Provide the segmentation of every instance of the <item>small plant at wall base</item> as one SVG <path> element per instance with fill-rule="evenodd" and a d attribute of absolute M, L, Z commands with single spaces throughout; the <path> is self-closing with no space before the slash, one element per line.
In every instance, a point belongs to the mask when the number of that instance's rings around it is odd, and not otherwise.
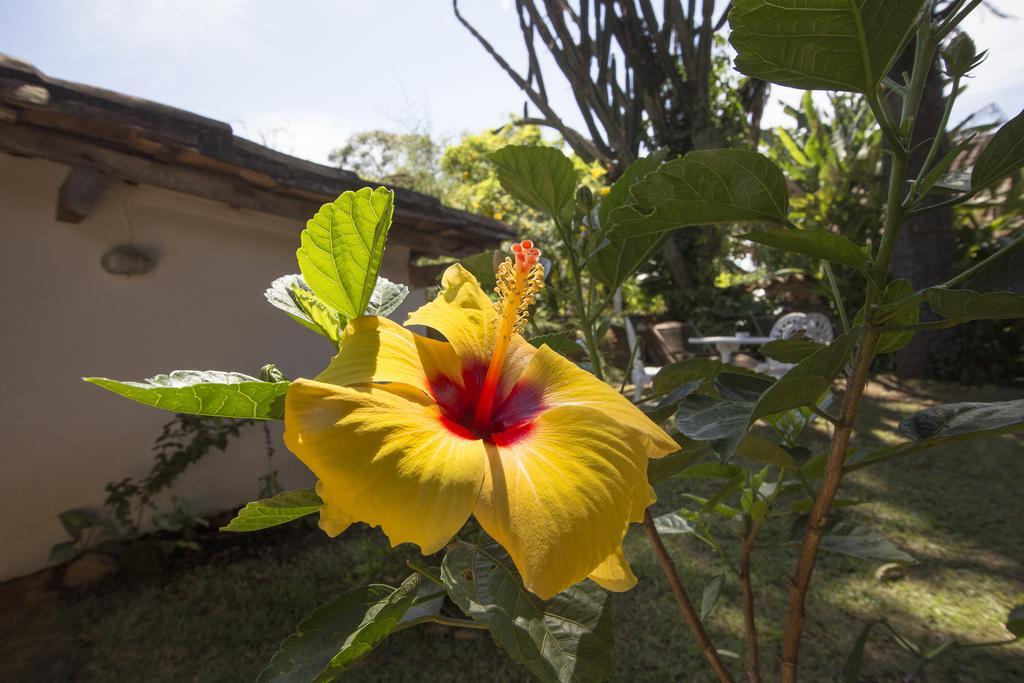
<path fill-rule="evenodd" d="M 189 513 L 185 500 L 177 496 L 172 497 L 171 511 L 159 511 L 155 501 L 157 496 L 171 489 L 184 472 L 214 451 L 225 451 L 231 440 L 239 437 L 244 429 L 255 426 L 256 422 L 250 419 L 229 419 L 188 414 L 178 414 L 164 426 L 153 447 L 155 461 L 148 474 L 140 480 L 129 477 L 106 485 L 107 496 L 99 513 L 86 510 L 70 510 L 59 514 L 59 520 L 71 539 L 53 546 L 50 558 L 52 562 L 69 560 L 106 540 L 134 540 L 141 534 L 144 516 L 150 512 L 152 523 L 157 529 L 181 535 L 187 544 L 190 529 L 207 525 L 205 520 Z M 272 471 L 261 482 L 261 495 L 280 492 L 267 487 L 276 484 L 276 473 Z M 269 431 L 264 425 L 268 458 L 273 454 Z"/>
<path fill-rule="evenodd" d="M 357 520 L 380 526 L 393 544 L 412 542 L 427 556 L 399 586 L 371 584 L 340 595 L 314 611 L 281 646 L 259 680 L 334 680 L 394 632 L 426 623 L 487 630 L 499 646 L 541 681 L 605 680 L 613 662 L 610 591 L 627 591 L 638 582 L 620 548 L 631 522 L 641 524 L 683 620 L 718 680 L 731 681 L 740 665 L 751 682 L 778 670 L 783 681 L 795 681 L 814 568 L 821 551 L 886 563 L 913 563 L 917 560 L 885 537 L 885 530 L 859 527 L 843 511 L 865 501 L 842 498 L 840 488 L 847 473 L 916 456 L 935 446 L 1024 431 L 1024 400 L 934 405 L 901 421 L 897 438 L 881 448 L 851 446 L 855 422 L 874 362 L 922 333 L 971 321 L 1024 319 L 1024 235 L 1017 233 L 997 251 L 947 282 L 918 291 L 891 275 L 895 244 L 906 220 L 940 206 L 959 205 L 1024 167 L 1024 113 L 1003 125 L 981 151 L 965 185 L 944 177 L 956 157 L 934 140 L 920 173 L 909 174 L 907 163 L 925 77 L 937 55 L 944 57 L 952 84 L 947 108 L 979 58 L 951 40 L 959 23 L 980 2 L 958 0 L 937 20 L 927 0 L 872 0 L 845 4 L 808 0 L 796 8 L 765 0 L 737 0 L 728 14 L 739 71 L 786 86 L 860 93 L 876 117 L 889 159 L 884 202 L 862 242 L 801 221 L 790 210 L 786 176 L 770 159 L 754 151 L 707 149 L 676 158 L 657 152 L 630 165 L 600 201 L 582 191 L 573 163 L 557 149 L 509 146 L 490 156 L 507 194 L 547 217 L 565 262 L 568 286 L 556 293 L 573 313 L 573 332 L 529 338 L 528 321 L 546 284 L 539 246 L 529 240 L 513 245 L 485 291 L 471 268 L 453 264 L 444 274 L 438 296 L 410 315 L 406 324 L 433 328 L 445 341 L 419 336 L 387 318 L 408 290 L 378 276 L 395 202 L 387 188 L 346 192 L 307 222 L 297 254 L 300 273 L 274 281 L 266 298 L 302 325 L 334 342 L 338 352 L 316 378 L 288 380 L 270 368 L 259 377 L 216 371 L 178 371 L 141 382 L 87 380 L 134 400 L 177 412 L 254 420 L 284 419 L 286 446 L 318 476 L 316 488 L 285 492 L 248 504 L 223 530 L 248 533 L 317 513 L 322 531 L 336 537 Z M 761 353 L 792 367 L 779 379 L 700 357 L 662 368 L 646 398 L 635 406 L 605 380 L 611 369 L 598 344 L 617 289 L 678 229 L 745 224 L 741 239 L 820 261 L 827 277 L 843 333 L 828 345 L 797 337 L 769 342 Z M 899 634 L 882 613 L 868 623 L 837 672 L 854 682 L 873 634 L 885 632 L 913 655 L 912 678 L 942 657 L 970 657 L 974 649 L 1010 646 L 1024 637 L 1024 608 L 999 595 L 1006 606 L 1005 639 L 926 648 Z M 778 660 L 759 649 L 758 599 L 751 578 L 760 555 L 797 549 Z M 691 536 L 721 560 L 721 571 L 705 588 L 698 610 L 662 540 L 672 534 Z M 704 626 L 725 586 L 736 586 L 743 595 L 742 662 L 727 661 Z M 711 496 L 688 495 L 679 510 L 654 518 L 649 511 L 659 485 L 672 477 L 714 482 Z M 899 80 L 888 76 L 895 59 L 913 42 L 914 68 Z M 831 432 L 829 446 L 819 450 L 806 434 L 815 421 Z M 768 529 L 793 541 L 780 547 L 757 543 Z M 864 304 L 851 308 L 842 281 L 861 290 Z M 935 314 L 935 321 L 921 322 L 922 305 Z M 614 656 L 629 657 L 628 645 L 620 644 Z"/>

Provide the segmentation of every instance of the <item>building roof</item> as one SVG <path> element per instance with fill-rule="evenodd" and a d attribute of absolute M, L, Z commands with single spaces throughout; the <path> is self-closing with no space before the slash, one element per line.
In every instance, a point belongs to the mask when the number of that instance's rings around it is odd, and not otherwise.
<path fill-rule="evenodd" d="M 294 219 L 298 231 L 321 204 L 332 201 L 341 193 L 374 184 L 351 172 L 301 159 L 236 136 L 229 124 L 151 101 L 46 76 L 30 64 L 0 53 L 0 151 L 68 164 L 73 168 L 62 190 L 63 214 L 72 218 L 89 203 L 88 190 L 106 177 L 156 186 L 243 208 Z M 500 241 L 515 238 L 513 229 L 501 221 L 444 206 L 435 198 L 402 188 L 395 188 L 396 208 L 390 239 L 425 255 L 464 255 L 495 247 Z"/>

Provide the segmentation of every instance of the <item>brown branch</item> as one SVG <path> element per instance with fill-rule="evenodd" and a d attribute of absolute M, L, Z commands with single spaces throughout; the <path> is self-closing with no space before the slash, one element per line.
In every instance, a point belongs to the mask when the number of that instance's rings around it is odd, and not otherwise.
<path fill-rule="evenodd" d="M 828 513 L 836 496 L 843 474 L 848 444 L 852 433 L 854 422 L 868 377 L 871 363 L 874 357 L 879 334 L 877 328 L 868 328 L 864 333 L 860 343 L 852 374 L 848 381 L 841 412 L 840 420 L 834 431 L 823 479 L 810 513 L 789 593 L 789 607 L 783 636 L 781 670 L 783 683 L 796 683 L 799 646 L 805 620 L 806 600 Z"/>
<path fill-rule="evenodd" d="M 660 565 L 669 583 L 684 618 L 690 627 L 705 657 L 722 683 L 734 683 L 734 680 L 713 645 L 681 582 L 675 566 L 666 549 L 656 528 L 648 509 L 644 515 L 643 526 Z"/>
<path fill-rule="evenodd" d="M 749 683 L 760 683 L 759 656 L 755 618 L 755 612 L 754 595 L 751 581 L 750 566 L 750 561 L 754 543 L 754 534 L 752 529 L 751 520 L 748 515 L 744 515 L 739 564 L 739 577 L 742 589 L 743 599 L 743 609 L 747 650 L 746 659 L 748 679 Z"/>

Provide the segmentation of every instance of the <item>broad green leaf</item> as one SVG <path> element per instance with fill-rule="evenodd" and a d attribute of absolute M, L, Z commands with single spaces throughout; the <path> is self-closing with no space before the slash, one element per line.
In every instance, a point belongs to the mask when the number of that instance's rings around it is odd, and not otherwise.
<path fill-rule="evenodd" d="M 290 382 L 264 382 L 244 374 L 231 372 L 178 370 L 139 382 L 114 380 L 96 377 L 82 378 L 86 381 L 136 401 L 172 412 L 247 419 L 282 419 L 284 411 L 284 398 Z"/>
<path fill-rule="evenodd" d="M 759 350 L 763 356 L 785 363 L 799 363 L 813 353 L 824 347 L 822 343 L 807 339 L 793 338 L 795 339 L 780 339 L 771 341 L 761 346 Z"/>
<path fill-rule="evenodd" d="M 1019 639 L 1024 638 L 1024 603 L 1014 607 L 1009 613 L 1005 626 L 1007 630 Z"/>
<path fill-rule="evenodd" d="M 991 138 L 979 155 L 974 165 L 971 177 L 972 189 L 977 190 L 990 186 L 1013 173 L 1024 166 L 1024 110 L 1001 127 Z"/>
<path fill-rule="evenodd" d="M 496 285 L 496 271 L 503 258 L 502 254 L 495 250 L 487 250 L 461 259 L 459 263 L 476 278 L 485 292 L 491 292 Z"/>
<path fill-rule="evenodd" d="M 232 520 L 220 531 L 243 532 L 254 531 L 276 526 L 319 511 L 323 503 L 313 488 L 286 491 L 270 498 L 251 502 L 244 506 Z"/>
<path fill-rule="evenodd" d="M 714 386 L 720 397 L 726 400 L 753 403 L 774 384 L 775 380 L 765 375 L 755 374 L 742 374 L 722 371 L 714 378 Z"/>
<path fill-rule="evenodd" d="M 83 531 L 97 525 L 97 517 L 95 514 L 78 510 L 69 510 L 59 514 L 58 519 L 69 537 L 76 541 L 81 539 Z"/>
<path fill-rule="evenodd" d="M 869 93 L 887 76 L 915 27 L 925 0 L 735 0 L 728 18 L 732 29 L 730 41 L 737 52 L 735 67 L 746 75 L 782 85 L 808 90 L 836 90 Z"/>
<path fill-rule="evenodd" d="M 579 583 L 545 602 L 526 590 L 508 554 L 497 543 L 473 544 L 457 540 L 449 549 L 442 566 L 442 578 L 453 601 L 474 620 L 486 625 L 497 644 L 541 681 L 604 681 L 610 673 L 613 640 L 611 603 L 606 592 L 591 582 Z"/>
<path fill-rule="evenodd" d="M 667 154 L 667 149 L 638 160 L 629 166 L 612 186 L 600 205 L 598 211 L 598 222 L 600 241 L 588 259 L 588 270 L 600 281 L 612 289 L 616 288 L 636 271 L 661 245 L 667 235 L 656 235 L 623 239 L 608 239 L 606 235 L 613 225 L 611 215 L 614 210 L 627 204 L 631 197 L 630 190 L 635 184 L 660 166 Z"/>
<path fill-rule="evenodd" d="M 441 587 L 441 568 L 437 566 L 420 568 L 419 572 L 424 572 L 434 579 L 421 581 L 416 592 L 414 603 L 406 612 L 399 621 L 399 629 L 408 627 L 420 623 L 434 621 L 440 614 L 446 598 L 446 590 Z"/>
<path fill-rule="evenodd" d="M 819 349 L 792 368 L 763 394 L 752 411 L 751 422 L 765 415 L 770 415 L 801 406 L 814 404 L 831 385 L 835 378 L 845 366 L 851 355 L 859 335 L 859 329 L 855 329 L 849 333 L 836 338 L 829 346 Z"/>
<path fill-rule="evenodd" d="M 925 290 L 925 298 L 930 308 L 943 318 L 964 322 L 972 320 L 995 319 L 1011 319 L 1024 317 L 1024 294 L 997 291 L 991 292 L 979 292 L 962 289 L 947 289 L 937 287 Z"/>
<path fill-rule="evenodd" d="M 972 402 L 937 405 L 914 414 L 901 422 L 899 428 L 901 433 L 915 441 L 975 433 L 980 434 L 1017 428 L 1024 428 L 1024 399 L 1009 401 L 988 403 Z"/>
<path fill-rule="evenodd" d="M 799 465 L 789 452 L 768 440 L 754 434 L 747 434 L 736 448 L 736 453 L 741 456 L 765 464 L 772 465 L 795 471 L 799 469 Z"/>
<path fill-rule="evenodd" d="M 694 440 L 709 442 L 711 449 L 724 461 L 733 455 L 749 426 L 754 403 L 723 400 L 703 395 L 691 395 L 680 403 L 677 415 L 676 426 L 680 433 Z"/>
<path fill-rule="evenodd" d="M 976 292 L 1011 292 L 1024 295 L 1024 241 L 1018 241 L 1011 244 L 987 262 L 985 267 L 967 280 L 964 284 L 964 288 Z"/>
<path fill-rule="evenodd" d="M 746 375 L 763 378 L 764 376 L 752 371 L 740 367 L 722 363 L 715 359 L 698 357 L 672 363 L 663 367 L 655 377 L 652 384 L 655 395 L 663 395 L 669 393 L 682 385 L 697 381 L 701 381 L 700 392 L 707 393 L 714 391 L 714 384 L 715 378 L 724 373 Z"/>
<path fill-rule="evenodd" d="M 702 593 L 700 609 L 700 616 L 702 621 L 706 621 L 711 614 L 719 599 L 725 579 L 724 574 L 718 574 L 712 578 L 704 589 Z"/>
<path fill-rule="evenodd" d="M 527 339 L 528 343 L 537 348 L 543 345 L 547 346 L 558 353 L 572 360 L 577 360 L 581 358 L 585 355 L 585 351 L 576 341 L 577 336 L 574 332 L 564 331 L 541 335 Z"/>
<path fill-rule="evenodd" d="M 290 274 L 276 278 L 265 292 L 265 297 L 270 304 L 286 313 L 298 323 L 336 343 L 339 333 L 338 314 L 321 302 L 307 285 L 301 274 Z M 320 321 L 314 321 L 307 308 L 315 310 Z M 309 297 L 303 297 L 304 305 L 299 304 L 300 291 L 306 293 Z M 333 316 L 334 324 L 328 321 Z"/>
<path fill-rule="evenodd" d="M 321 606 L 299 624 L 295 633 L 284 640 L 268 666 L 259 674 L 259 683 L 281 683 L 297 681 L 332 681 L 368 654 L 387 637 L 411 607 L 423 578 L 418 574 L 412 574 L 397 588 L 375 584 L 354 589 Z"/>
<path fill-rule="evenodd" d="M 52 563 L 63 563 L 71 560 L 78 556 L 81 552 L 76 541 L 67 541 L 56 544 L 52 546 L 48 561 Z"/>
<path fill-rule="evenodd" d="M 796 229 L 780 227 L 776 228 L 755 230 L 739 235 L 740 238 L 757 243 L 829 261 L 863 270 L 867 265 L 867 256 L 857 245 L 842 235 L 825 230 Z"/>
<path fill-rule="evenodd" d="M 611 211 L 609 238 L 622 239 L 660 234 L 684 227 L 723 223 L 759 222 L 785 224 L 788 208 L 788 196 L 784 177 L 778 167 L 766 157 L 756 152 L 741 150 L 712 149 L 693 151 L 683 157 L 668 162 L 633 185 L 631 190 L 637 205 L 627 205 Z"/>
<path fill-rule="evenodd" d="M 551 147 L 540 147 L 509 145 L 491 154 L 490 158 L 496 167 L 499 181 L 506 192 L 519 201 L 558 220 L 570 221 L 575 211 L 574 196 L 577 178 L 572 162 L 558 149 Z"/>
<path fill-rule="evenodd" d="M 891 541 L 880 534 L 869 529 L 842 522 L 837 525 L 822 537 L 821 548 L 836 553 L 864 560 L 883 562 L 915 563 L 917 559 L 899 548 Z"/>
<path fill-rule="evenodd" d="M 657 423 L 664 422 L 676 412 L 678 405 L 683 399 L 699 390 L 702 383 L 698 380 L 677 387 L 666 395 L 659 397 L 655 396 L 652 400 L 656 401 L 652 408 L 649 403 L 640 405 L 642 411 L 653 421 Z"/>
<path fill-rule="evenodd" d="M 296 254 L 303 277 L 310 288 L 318 297 L 348 319 L 362 315 L 370 301 L 376 281 L 394 209 L 394 196 L 390 190 L 382 187 L 375 190 L 368 188 L 345 192 L 332 203 L 324 204 L 313 218 L 309 220 L 301 236 L 301 245 Z"/>
<path fill-rule="evenodd" d="M 718 478 L 731 479 L 738 475 L 743 473 L 742 469 L 738 467 L 713 461 L 709 461 L 693 465 L 680 472 L 677 476 L 679 478 Z"/>
<path fill-rule="evenodd" d="M 685 535 L 695 533 L 695 530 L 688 520 L 677 512 L 672 512 L 655 517 L 653 521 L 656 529 L 661 535 Z"/>
<path fill-rule="evenodd" d="M 689 440 L 677 435 L 677 440 L 684 440 L 680 451 L 661 458 L 649 459 L 647 468 L 648 472 L 648 481 L 652 486 L 673 477 L 710 453 L 710 447 L 705 443 Z"/>
<path fill-rule="evenodd" d="M 378 276 L 364 314 L 385 317 L 389 315 L 398 308 L 409 294 L 409 289 L 406 285 L 392 282 L 382 276 Z"/>

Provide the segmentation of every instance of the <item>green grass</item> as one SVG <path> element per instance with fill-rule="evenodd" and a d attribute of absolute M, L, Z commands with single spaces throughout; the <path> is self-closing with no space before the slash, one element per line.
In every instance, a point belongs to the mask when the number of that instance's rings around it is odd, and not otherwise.
<path fill-rule="evenodd" d="M 1011 606 L 1024 602 L 1024 535 L 1021 523 L 1020 481 L 1024 480 L 1024 438 L 1014 435 L 950 446 L 856 472 L 844 481 L 840 496 L 875 501 L 846 510 L 847 517 L 881 531 L 922 561 L 896 582 L 881 583 L 874 578 L 875 564 L 822 553 L 814 576 L 802 654 L 802 681 L 838 681 L 842 664 L 864 622 L 883 615 L 910 640 L 935 645 L 952 638 L 965 642 L 1006 639 L 1003 623 Z M 387 552 L 382 536 L 369 530 L 354 531 L 333 542 L 307 525 L 272 535 L 273 542 L 231 543 L 207 549 L 203 563 L 172 565 L 152 574 L 125 575 L 78 595 L 69 610 L 79 639 L 74 668 L 83 680 L 212 681 L 251 681 L 303 615 L 341 591 L 368 582 L 398 583 L 408 572 L 403 563 L 414 555 L 404 548 Z M 643 535 L 635 528 L 627 538 L 627 553 L 641 582 L 629 593 L 613 595 L 616 614 L 615 681 L 713 680 L 682 622 Z M 496 648 L 487 633 L 428 626 L 397 633 L 346 677 L 356 681 L 528 681 L 528 674 Z M 876 445 L 893 439 L 895 424 L 906 415 L 936 401 L 1019 399 L 1020 391 L 917 384 L 901 391 L 874 384 L 859 425 L 861 438 Z M 753 559 L 763 667 L 767 681 L 777 678 L 776 661 L 795 550 L 791 546 L 758 548 Z M 1024 681 L 1024 644 L 958 652 L 929 668 L 930 681 Z M 693 539 L 672 536 L 666 542 L 694 599 L 721 568 L 713 554 Z M 707 626 L 718 647 L 743 654 L 739 585 L 730 578 Z M 868 645 L 862 681 L 899 680 L 913 663 L 909 656 L 878 632 Z M 674 480 L 659 491 L 658 513 L 672 510 L 695 484 Z M 787 519 L 781 519 L 758 539 L 768 545 L 784 538 Z M 737 679 L 743 674 L 742 663 L 731 660 Z M 723 538 L 733 530 L 724 525 L 716 531 Z"/>

